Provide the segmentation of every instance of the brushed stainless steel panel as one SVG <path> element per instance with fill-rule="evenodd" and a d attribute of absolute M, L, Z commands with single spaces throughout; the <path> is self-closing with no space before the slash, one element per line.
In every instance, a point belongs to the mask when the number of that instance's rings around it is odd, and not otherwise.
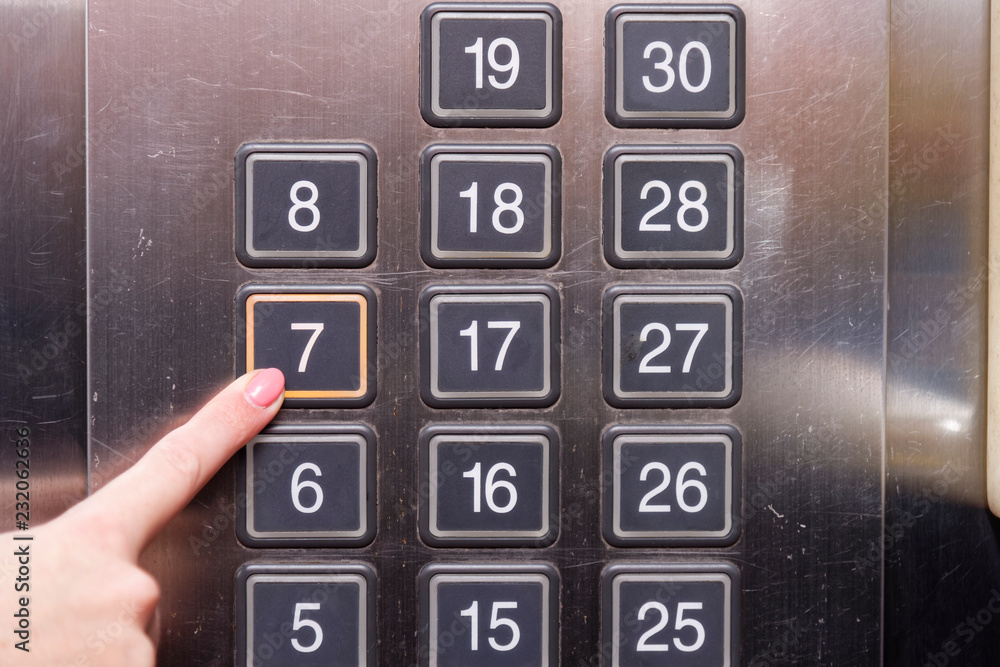
<path fill-rule="evenodd" d="M 887 349 L 887 478 L 885 542 L 886 584 L 885 663 L 889 664 L 991 664 L 1000 649 L 1000 634 L 975 619 L 1000 586 L 1000 546 L 997 541 L 998 522 L 985 508 L 986 281 L 989 270 L 987 251 L 987 222 L 989 119 L 989 1 L 957 0 L 945 3 L 922 0 L 897 0 L 892 7 L 891 57 Z"/>
<path fill-rule="evenodd" d="M 249 550 L 234 537 L 235 471 L 226 468 L 149 550 L 145 560 L 164 586 L 162 665 L 227 665 L 233 659 L 234 572 L 248 561 L 360 560 L 374 565 L 379 577 L 380 665 L 416 663 L 416 574 L 431 560 L 536 559 L 556 564 L 562 577 L 562 665 L 595 665 L 611 648 L 600 644 L 599 572 L 609 562 L 733 560 L 742 570 L 744 664 L 875 665 L 879 663 L 883 460 L 884 309 L 887 181 L 888 3 L 865 0 L 808 4 L 778 0 L 742 1 L 747 23 L 747 118 L 736 130 L 629 130 L 612 128 L 604 119 L 603 29 L 610 2 L 571 0 L 557 3 L 564 17 L 564 104 L 562 120 L 547 130 L 432 129 L 421 120 L 418 107 L 418 25 L 423 2 L 404 0 L 281 4 L 252 0 L 162 4 L 148 0 L 91 0 L 89 231 L 92 294 L 102 293 L 121 276 L 127 288 L 95 311 L 91 326 L 91 481 L 97 488 L 141 454 L 150 441 L 188 413 L 234 373 L 234 294 L 244 282 L 364 282 L 379 291 L 379 395 L 370 409 L 285 411 L 279 421 L 364 421 L 379 435 L 379 533 L 371 548 L 341 550 Z M 551 283 L 561 292 L 564 394 L 549 410 L 503 410 L 503 419 L 550 422 L 562 433 L 560 536 L 554 546 L 536 551 L 429 549 L 417 538 L 417 432 L 427 423 L 496 420 L 493 410 L 431 410 L 418 398 L 417 297 L 426 285 L 502 281 Z M 263 140 L 366 142 L 379 153 L 379 253 L 373 266 L 354 271 L 245 269 L 236 262 L 233 244 L 233 157 L 242 142 Z M 563 257 L 551 270 L 431 270 L 419 261 L 419 155 L 430 143 L 495 142 L 552 143 L 563 154 Z M 613 270 L 604 262 L 601 244 L 601 161 L 615 143 L 734 143 L 746 155 L 745 257 L 734 270 Z M 745 297 L 744 393 L 737 406 L 720 410 L 614 410 L 601 399 L 600 296 L 611 284 L 734 284 Z M 658 423 L 731 423 L 743 433 L 743 536 L 725 549 L 617 549 L 602 541 L 600 525 L 600 441 L 607 425 Z"/>
<path fill-rule="evenodd" d="M 55 516 L 86 495 L 86 355 L 87 305 L 85 294 L 85 121 L 85 1 L 0 0 L 0 428 L 0 532 L 16 528 L 15 430 L 26 428 L 30 431 L 29 524 L 34 527 Z"/>

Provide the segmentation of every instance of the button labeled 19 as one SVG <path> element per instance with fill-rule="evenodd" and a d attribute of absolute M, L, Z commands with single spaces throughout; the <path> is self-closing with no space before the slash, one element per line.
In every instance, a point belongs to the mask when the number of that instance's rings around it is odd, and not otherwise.
<path fill-rule="evenodd" d="M 677 288 L 615 287 L 605 294 L 605 398 L 614 406 L 727 406 L 737 402 L 740 393 L 741 325 L 741 301 L 736 290 L 722 286 Z"/>
<path fill-rule="evenodd" d="M 430 5 L 422 14 L 422 84 L 421 111 L 426 122 L 438 126 L 549 126 L 558 119 L 560 112 L 560 90 L 561 14 L 552 4 L 442 4 Z"/>

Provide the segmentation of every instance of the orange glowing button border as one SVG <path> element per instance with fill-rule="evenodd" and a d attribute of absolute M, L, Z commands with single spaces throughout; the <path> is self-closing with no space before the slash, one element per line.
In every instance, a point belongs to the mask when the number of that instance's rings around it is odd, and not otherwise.
<path fill-rule="evenodd" d="M 320 407 L 333 405 L 348 407 L 367 405 L 374 397 L 374 377 L 369 378 L 369 352 L 374 349 L 375 324 L 374 320 L 375 296 L 370 288 L 358 286 L 338 287 L 337 291 L 309 292 L 309 288 L 285 286 L 247 286 L 240 290 L 239 300 L 242 305 L 239 309 L 240 318 L 245 325 L 246 335 L 244 366 L 240 371 L 247 372 L 256 369 L 254 356 L 255 342 L 254 309 L 257 304 L 264 303 L 325 302 L 330 303 L 356 303 L 359 308 L 359 323 L 358 388 L 351 390 L 285 390 L 285 406 Z"/>

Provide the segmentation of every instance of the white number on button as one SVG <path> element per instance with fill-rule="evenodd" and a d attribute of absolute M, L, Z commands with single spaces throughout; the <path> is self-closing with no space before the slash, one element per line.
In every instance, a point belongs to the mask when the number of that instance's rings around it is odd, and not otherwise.
<path fill-rule="evenodd" d="M 319 195 L 317 186 L 312 181 L 300 180 L 293 184 L 290 190 L 289 196 L 293 205 L 290 209 L 287 218 L 290 225 L 295 231 L 306 232 L 314 231 L 320 222 L 320 211 L 315 205 L 318 200 Z M 303 224 L 298 221 L 298 212 L 305 210 L 309 215 L 309 224 Z M 310 194 L 309 198 L 304 200 L 299 197 L 300 190 L 307 190 Z"/>
<path fill-rule="evenodd" d="M 514 649 L 519 642 L 520 636 L 519 626 L 512 619 L 499 617 L 499 611 L 505 609 L 517 609 L 517 602 L 511 601 L 499 601 L 493 603 L 490 629 L 494 630 L 501 627 L 509 628 L 511 635 L 511 640 L 503 645 L 493 637 L 488 638 L 490 646 L 495 650 L 504 652 Z M 478 612 L 479 605 L 477 601 L 473 601 L 470 607 L 460 612 L 461 616 L 470 618 L 471 634 L 470 632 L 471 651 L 479 651 Z"/>
<path fill-rule="evenodd" d="M 509 332 L 500 349 L 494 367 L 494 371 L 502 371 L 508 348 L 514 336 L 520 327 L 520 321 L 489 321 L 487 325 L 489 329 L 500 329 L 507 328 Z M 474 320 L 469 327 L 459 332 L 460 336 L 470 338 L 470 370 L 475 372 L 479 371 L 478 350 L 478 320 Z"/>
<path fill-rule="evenodd" d="M 516 81 L 519 71 L 519 52 L 516 44 L 509 38 L 501 37 L 493 40 L 487 50 L 487 59 L 492 70 L 499 73 L 509 72 L 507 79 L 501 82 L 493 75 L 489 75 L 487 78 L 491 86 L 501 90 L 510 88 Z M 483 60 L 483 38 L 479 37 L 473 45 L 465 48 L 465 53 L 474 54 L 476 59 L 476 88 L 480 90 L 483 86 L 484 65 Z M 500 46 L 508 48 L 511 57 L 503 64 L 497 60 L 497 51 Z"/>
<path fill-rule="evenodd" d="M 495 230 L 504 234 L 514 234 L 521 230 L 525 221 L 525 213 L 520 207 L 523 200 L 523 193 L 520 187 L 514 183 L 506 182 L 496 188 L 494 194 L 494 201 L 496 205 L 492 215 L 492 224 Z M 469 229 L 470 233 L 478 233 L 478 182 L 473 182 L 469 188 L 459 193 L 459 197 L 470 199 Z M 510 213 L 514 215 L 513 224 L 504 225 L 503 213 Z M 505 201 L 506 192 L 514 193 L 511 201 Z"/>
<path fill-rule="evenodd" d="M 671 343 L 671 335 L 668 326 L 657 322 L 653 322 L 646 325 L 640 333 L 640 341 L 645 343 L 652 332 L 658 332 L 662 337 L 662 343 L 644 356 L 640 364 L 639 373 L 671 373 L 671 365 L 651 365 L 651 361 L 666 350 Z M 699 345 L 709 328 L 707 323 L 679 323 L 675 325 L 675 331 L 693 331 L 697 332 L 687 352 L 682 368 L 682 373 L 690 373 L 694 355 Z"/>
<path fill-rule="evenodd" d="M 294 508 L 304 514 L 309 514 L 314 513 L 319 510 L 324 501 L 323 491 L 317 482 L 309 480 L 305 481 L 300 481 L 302 474 L 307 471 L 312 472 L 316 477 L 321 477 L 322 473 L 319 467 L 312 463 L 303 463 L 297 467 L 293 474 L 291 482 L 291 495 Z M 311 489 L 315 496 L 312 504 L 307 506 L 302 503 L 301 498 L 301 494 L 304 489 Z"/>
<path fill-rule="evenodd" d="M 516 477 L 516 471 L 512 465 L 504 462 L 500 462 L 491 467 L 486 476 L 485 485 L 485 496 L 487 505 L 493 512 L 501 514 L 510 512 L 515 506 L 517 502 L 517 491 L 511 482 L 504 480 L 496 481 L 495 477 L 498 472 L 505 472 L 511 477 Z M 463 473 L 463 478 L 471 478 L 473 482 L 473 513 L 481 513 L 481 490 L 482 486 L 481 473 L 481 463 L 477 462 L 472 469 Z M 499 505 L 496 501 L 496 492 L 501 489 L 505 490 L 509 496 L 505 505 Z"/>
<path fill-rule="evenodd" d="M 296 636 L 291 639 L 291 644 L 296 651 L 304 653 L 309 653 L 314 652 L 319 649 L 323 641 L 323 632 L 321 626 L 315 621 L 308 619 L 303 619 L 301 615 L 303 611 L 318 611 L 321 607 L 320 603 L 296 603 L 292 628 L 293 632 L 305 628 L 310 629 L 314 634 L 314 639 L 311 644 L 303 645 Z"/>
<path fill-rule="evenodd" d="M 680 228 L 687 232 L 699 232 L 707 226 L 709 219 L 709 213 L 704 204 L 707 200 L 707 189 L 704 184 L 698 181 L 691 180 L 683 183 L 679 191 L 679 198 L 682 205 L 677 212 L 676 219 Z M 671 200 L 671 190 L 668 184 L 659 180 L 646 182 L 640 193 L 640 198 L 646 201 L 651 190 L 660 190 L 662 194 L 662 201 L 644 214 L 640 222 L 639 231 L 670 231 L 672 226 L 668 223 L 650 221 L 654 216 L 666 209 Z M 697 214 L 694 223 L 688 221 L 688 211 L 693 211 Z M 692 189 L 698 193 L 697 199 L 690 198 L 689 194 Z"/>
<path fill-rule="evenodd" d="M 291 323 L 290 327 L 292 331 L 312 330 L 313 333 L 309 339 L 301 356 L 297 371 L 301 374 L 306 371 L 311 352 L 318 337 L 325 327 L 324 323 Z"/>
<path fill-rule="evenodd" d="M 708 475 L 703 465 L 697 462 L 688 462 L 682 466 L 678 474 L 675 494 L 678 504 L 684 512 L 693 513 L 701 511 L 707 503 L 708 497 L 708 491 L 704 483 L 696 479 L 686 480 L 686 475 L 693 470 L 703 477 Z M 670 512 L 672 507 L 668 504 L 652 504 L 652 500 L 669 487 L 671 476 L 669 468 L 663 463 L 654 461 L 646 464 L 640 474 L 640 481 L 646 481 L 651 472 L 659 472 L 662 476 L 662 481 L 642 498 L 639 507 L 639 512 L 644 513 Z M 698 494 L 698 501 L 693 505 L 686 502 L 685 495 L 688 489 L 695 489 Z"/>
<path fill-rule="evenodd" d="M 687 91 L 693 93 L 698 93 L 706 89 L 710 80 L 712 67 L 710 54 L 706 45 L 699 41 L 693 41 L 686 44 L 681 51 L 679 75 L 682 87 Z M 665 73 L 666 81 L 662 84 L 654 84 L 648 75 L 644 75 L 642 79 L 644 87 L 649 91 L 655 93 L 663 93 L 669 91 L 673 86 L 677 77 L 670 64 L 673 58 L 673 50 L 669 44 L 661 41 L 654 41 L 647 45 L 643 54 L 643 59 L 650 59 L 657 50 L 664 54 L 663 60 L 654 63 L 653 67 Z M 702 54 L 704 64 L 703 80 L 695 86 L 690 82 L 688 71 L 688 65 L 690 54 L 694 49 Z"/>
<path fill-rule="evenodd" d="M 669 614 L 666 606 L 659 602 L 651 601 L 644 604 L 640 609 L 637 616 L 638 620 L 645 620 L 647 613 L 654 610 L 660 617 L 659 622 L 641 636 L 636 648 L 637 652 L 664 652 L 670 650 L 670 645 L 666 643 L 649 643 L 649 640 L 668 626 Z M 703 604 L 699 602 L 686 602 L 677 604 L 677 616 L 675 620 L 675 630 L 679 631 L 687 627 L 694 628 L 696 635 L 696 640 L 691 644 L 685 644 L 677 637 L 673 637 L 673 645 L 678 649 L 684 652 L 692 652 L 697 650 L 705 643 L 705 630 L 703 624 L 696 620 L 684 617 L 684 612 L 690 610 L 702 610 Z"/>

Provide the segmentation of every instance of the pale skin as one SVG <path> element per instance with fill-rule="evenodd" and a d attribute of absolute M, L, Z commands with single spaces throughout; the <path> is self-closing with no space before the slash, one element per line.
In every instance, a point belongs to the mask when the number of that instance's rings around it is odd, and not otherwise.
<path fill-rule="evenodd" d="M 158 622 L 156 611 L 160 596 L 159 583 L 136 563 L 143 550 L 233 454 L 262 429 L 276 414 L 283 399 L 283 379 L 278 371 L 267 370 L 248 373 L 225 388 L 185 424 L 156 443 L 143 458 L 96 493 L 52 521 L 31 531 L 32 542 L 14 542 L 15 533 L 0 534 L 0 581 L 5 582 L 0 592 L 0 665 L 36 665 L 50 667 L 152 667 L 155 663 Z M 30 598 L 30 653 L 16 649 L 16 614 L 21 596 Z M 30 544 L 30 593 L 16 593 L 14 587 L 18 565 L 13 553 L 23 544 Z"/>

